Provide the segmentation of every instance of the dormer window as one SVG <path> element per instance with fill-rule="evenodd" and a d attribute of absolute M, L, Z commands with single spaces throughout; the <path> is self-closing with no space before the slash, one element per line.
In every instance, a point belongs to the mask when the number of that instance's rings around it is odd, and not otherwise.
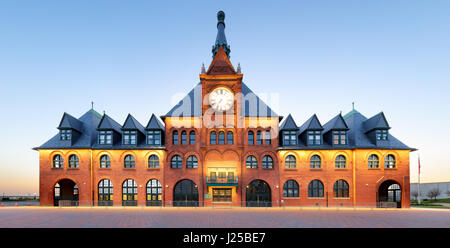
<path fill-rule="evenodd" d="M 150 130 L 148 131 L 147 132 L 147 144 L 150 145 L 161 145 L 161 131 L 159 130 Z"/>
<path fill-rule="evenodd" d="M 320 145 L 321 143 L 321 131 L 307 131 L 307 139 L 308 145 Z"/>
<path fill-rule="evenodd" d="M 296 145 L 297 143 L 296 131 L 283 131 L 283 144 L 287 146 Z"/>
<path fill-rule="evenodd" d="M 123 144 L 126 145 L 136 145 L 137 143 L 137 132 L 135 131 L 123 131 Z"/>
<path fill-rule="evenodd" d="M 72 130 L 68 129 L 62 129 L 64 130 L 60 130 L 60 140 L 66 140 L 70 141 L 72 138 Z"/>
<path fill-rule="evenodd" d="M 333 136 L 333 144 L 336 145 L 345 145 L 347 144 L 346 139 L 346 131 L 334 131 L 332 132 Z"/>
<path fill-rule="evenodd" d="M 111 145 L 112 143 L 112 131 L 99 131 L 99 144 L 107 144 Z"/>
<path fill-rule="evenodd" d="M 380 129 L 376 130 L 376 140 L 388 140 L 388 130 L 386 129 Z"/>

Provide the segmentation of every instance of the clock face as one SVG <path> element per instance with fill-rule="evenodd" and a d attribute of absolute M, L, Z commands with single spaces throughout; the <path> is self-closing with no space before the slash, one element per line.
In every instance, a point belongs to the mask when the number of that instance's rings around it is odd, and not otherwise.
<path fill-rule="evenodd" d="M 234 102 L 234 98 L 233 94 L 229 89 L 222 87 L 218 88 L 217 88 L 212 92 L 210 93 L 209 98 L 209 103 L 214 110 L 219 112 L 226 111 L 232 108 Z"/>

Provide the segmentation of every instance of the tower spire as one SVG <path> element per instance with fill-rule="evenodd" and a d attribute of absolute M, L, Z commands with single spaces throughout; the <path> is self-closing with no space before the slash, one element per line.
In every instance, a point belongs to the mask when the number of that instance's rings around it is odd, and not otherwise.
<path fill-rule="evenodd" d="M 221 45 L 229 58 L 230 48 L 230 47 L 227 43 L 225 34 L 224 30 L 225 28 L 225 24 L 224 20 L 225 18 L 225 14 L 222 10 L 217 13 L 218 24 L 217 22 L 217 28 L 218 30 L 216 39 L 215 44 L 212 48 L 213 57 L 214 59 L 214 57 L 218 51 Z"/>

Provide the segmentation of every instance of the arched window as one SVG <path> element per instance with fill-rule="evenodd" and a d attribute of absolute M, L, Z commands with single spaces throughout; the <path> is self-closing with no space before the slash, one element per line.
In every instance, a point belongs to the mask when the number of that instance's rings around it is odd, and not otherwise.
<path fill-rule="evenodd" d="M 146 205 L 149 206 L 161 206 L 162 200 L 162 190 L 161 183 L 156 179 L 153 179 L 149 180 L 146 186 Z"/>
<path fill-rule="evenodd" d="M 338 198 L 340 197 L 344 198 L 348 198 L 349 196 L 349 187 L 348 183 L 344 180 L 340 179 L 334 183 L 333 190 L 334 196 Z"/>
<path fill-rule="evenodd" d="M 234 141 L 233 133 L 232 131 L 228 131 L 227 134 L 227 144 L 229 145 L 233 145 Z"/>
<path fill-rule="evenodd" d="M 151 155 L 148 160 L 148 168 L 159 168 L 159 157 L 156 155 Z"/>
<path fill-rule="evenodd" d="M 135 160 L 133 156 L 131 155 L 126 155 L 124 159 L 124 168 L 135 168 Z"/>
<path fill-rule="evenodd" d="M 182 168 L 182 158 L 178 155 L 176 155 L 172 157 L 171 162 L 171 168 Z"/>
<path fill-rule="evenodd" d="M 111 168 L 111 161 L 109 156 L 107 155 L 102 155 L 100 158 L 100 168 Z"/>
<path fill-rule="evenodd" d="M 59 155 L 55 155 L 53 158 L 53 168 L 63 168 L 63 160 L 62 156 L 58 154 Z"/>
<path fill-rule="evenodd" d="M 324 187 L 323 183 L 319 180 L 314 180 L 310 182 L 308 186 L 308 197 L 324 197 Z"/>
<path fill-rule="evenodd" d="M 122 205 L 125 206 L 137 206 L 137 185 L 135 181 L 131 179 L 126 179 L 128 180 L 125 180 L 122 186 Z"/>
<path fill-rule="evenodd" d="M 321 160 L 320 156 L 316 155 L 313 155 L 310 159 L 310 168 L 314 169 L 321 168 Z"/>
<path fill-rule="evenodd" d="M 385 168 L 396 168 L 396 161 L 394 155 L 393 155 L 390 154 L 385 157 Z"/>
<path fill-rule="evenodd" d="M 100 181 L 98 185 L 98 205 L 101 206 L 112 206 L 113 204 L 113 186 L 112 182 L 108 179 L 104 179 Z"/>
<path fill-rule="evenodd" d="M 252 156 L 248 156 L 246 160 L 246 168 L 257 168 L 257 161 L 256 157 L 251 155 Z"/>
<path fill-rule="evenodd" d="M 187 145 L 187 133 L 186 131 L 182 131 L 181 134 L 181 144 L 185 145 L 186 143 Z"/>
<path fill-rule="evenodd" d="M 262 145 L 262 141 L 263 143 L 262 138 L 263 140 L 262 136 L 262 132 L 261 131 L 257 131 L 256 142 L 257 145 Z"/>
<path fill-rule="evenodd" d="M 210 144 L 212 145 L 216 145 L 217 143 L 217 135 L 215 131 L 211 131 L 213 132 L 210 132 Z"/>
<path fill-rule="evenodd" d="M 78 168 L 79 166 L 79 160 L 77 155 L 73 154 L 69 156 L 69 168 Z"/>
<path fill-rule="evenodd" d="M 249 131 L 248 134 L 248 144 L 250 145 L 254 145 L 254 133 L 253 131 Z"/>
<path fill-rule="evenodd" d="M 265 134 L 265 143 L 266 145 L 270 145 L 271 143 L 271 135 L 270 131 L 266 131 Z"/>
<path fill-rule="evenodd" d="M 377 155 L 373 154 L 369 156 L 368 161 L 368 168 L 379 168 L 379 159 Z"/>
<path fill-rule="evenodd" d="M 220 130 L 218 138 L 218 143 L 221 145 L 225 144 L 225 134 L 222 130 L 221 132 Z"/>
<path fill-rule="evenodd" d="M 190 131 L 189 136 L 189 144 L 195 144 L 196 142 L 196 140 L 195 131 Z"/>
<path fill-rule="evenodd" d="M 192 155 L 187 158 L 187 160 L 186 167 L 189 168 L 198 168 L 198 160 L 196 156 Z"/>
<path fill-rule="evenodd" d="M 262 168 L 267 169 L 272 169 L 273 167 L 273 160 L 271 156 L 267 155 L 263 157 L 262 162 Z"/>
<path fill-rule="evenodd" d="M 346 158 L 342 155 L 338 155 L 335 160 L 335 168 L 346 168 Z"/>
<path fill-rule="evenodd" d="M 298 183 L 294 180 L 290 180 L 286 181 L 283 187 L 283 197 L 299 197 L 299 187 Z"/>
<path fill-rule="evenodd" d="M 288 155 L 285 160 L 285 168 L 291 169 L 292 168 L 296 168 L 296 160 L 295 156 L 291 155 Z"/>
<path fill-rule="evenodd" d="M 173 131 L 172 136 L 172 142 L 174 145 L 178 144 L 178 131 Z"/>

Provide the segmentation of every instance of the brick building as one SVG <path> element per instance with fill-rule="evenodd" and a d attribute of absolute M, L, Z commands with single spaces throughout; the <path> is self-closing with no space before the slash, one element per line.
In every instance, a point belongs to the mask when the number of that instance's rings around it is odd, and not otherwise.
<path fill-rule="evenodd" d="M 129 114 L 122 126 L 106 114 L 102 115 L 91 109 L 78 119 L 65 112 L 58 127 L 59 133 L 35 150 L 39 151 L 40 165 L 40 205 L 51 205 L 196 206 L 207 206 L 213 204 L 230 204 L 241 206 L 387 206 L 410 207 L 409 154 L 413 149 L 403 144 L 389 133 L 390 128 L 383 112 L 367 118 L 354 109 L 344 116 L 340 114 L 324 124 L 314 115 L 299 127 L 290 114 L 285 119 L 276 113 L 246 86 L 239 66 L 235 69 L 229 59 L 230 49 L 225 36 L 224 12 L 219 11 L 216 41 L 212 49 L 213 59 L 208 69 L 202 67 L 200 82 L 175 106 L 166 114 L 159 118 L 153 114 L 145 127 Z"/>

